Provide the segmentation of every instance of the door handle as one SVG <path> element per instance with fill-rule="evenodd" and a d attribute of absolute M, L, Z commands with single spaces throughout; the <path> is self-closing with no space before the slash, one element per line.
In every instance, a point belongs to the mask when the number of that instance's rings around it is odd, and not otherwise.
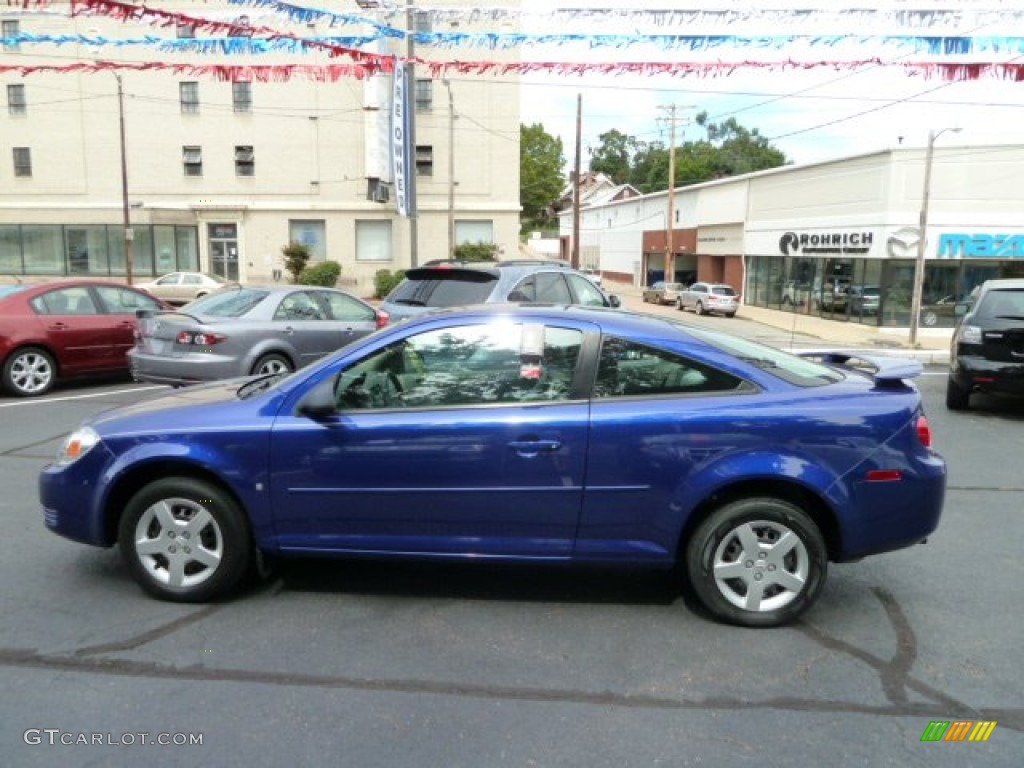
<path fill-rule="evenodd" d="M 57 331 L 65 330 L 69 327 L 66 323 L 62 322 L 54 322 L 49 325 L 49 329 Z"/>
<path fill-rule="evenodd" d="M 556 451 L 561 448 L 561 441 L 553 440 L 540 439 L 538 440 L 524 440 L 512 441 L 508 443 L 508 447 L 525 457 L 533 457 L 543 452 L 548 453 Z"/>

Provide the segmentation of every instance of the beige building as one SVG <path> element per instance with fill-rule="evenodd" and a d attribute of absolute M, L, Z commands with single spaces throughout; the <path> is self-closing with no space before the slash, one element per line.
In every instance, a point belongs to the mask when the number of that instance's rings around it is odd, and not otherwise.
<path fill-rule="evenodd" d="M 125 240 L 131 239 L 131 274 L 138 281 L 176 270 L 201 270 L 252 283 L 281 279 L 281 248 L 291 240 L 309 244 L 315 260 L 330 259 L 342 264 L 341 284 L 364 296 L 372 292 L 374 274 L 449 255 L 451 243 L 485 241 L 515 253 L 519 218 L 519 86 L 516 76 L 450 74 L 443 79 L 419 65 L 414 73 L 416 220 L 397 214 L 390 174 L 392 75 L 361 77 L 348 56 L 332 56 L 331 45 L 346 47 L 353 38 L 377 38 L 359 49 L 383 55 L 407 55 L 406 41 L 387 38 L 373 24 L 405 29 L 405 13 L 392 16 L 354 0 L 320 6 L 339 16 L 290 19 L 272 7 L 207 0 L 177 0 L 158 4 L 165 26 L 146 18 L 125 23 L 108 15 L 70 15 L 68 3 L 51 2 L 44 8 L 0 7 L 3 43 L 0 62 L 15 67 L 55 67 L 57 71 L 0 70 L 0 93 L 7 101 L 0 115 L 0 280 L 76 275 L 126 278 Z M 487 23 L 467 15 L 422 13 L 416 19 L 417 30 L 470 32 Z M 449 46 L 416 45 L 415 56 L 428 61 L 467 57 Z M 122 190 L 119 104 L 123 104 L 127 195 Z M 105 66 L 104 61 L 120 65 L 98 72 L 67 71 L 77 63 Z M 487 51 L 469 58 L 514 58 L 516 51 Z M 341 15 L 366 17 L 371 23 L 339 23 Z M 448 9 L 474 5 L 458 0 L 444 4 Z M 122 222 L 126 206 L 130 217 L 129 239 Z"/>

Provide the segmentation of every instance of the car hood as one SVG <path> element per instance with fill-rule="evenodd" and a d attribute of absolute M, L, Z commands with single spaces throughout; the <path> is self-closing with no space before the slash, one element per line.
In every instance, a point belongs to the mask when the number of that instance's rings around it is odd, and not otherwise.
<path fill-rule="evenodd" d="M 251 412 L 250 404 L 265 400 L 258 395 L 244 400 L 238 398 L 239 387 L 257 377 L 242 377 L 175 389 L 153 398 L 98 413 L 85 422 L 102 435 L 138 429 L 148 431 L 165 429 L 173 431 L 208 428 L 211 423 L 223 427 L 231 425 L 230 412 L 237 407 Z"/>

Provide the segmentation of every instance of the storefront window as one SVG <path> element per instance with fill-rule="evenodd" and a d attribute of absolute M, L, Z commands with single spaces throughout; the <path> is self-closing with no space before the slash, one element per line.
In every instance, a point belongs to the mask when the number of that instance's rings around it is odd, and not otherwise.
<path fill-rule="evenodd" d="M 199 271 L 198 234 L 196 227 L 176 226 L 175 230 L 176 252 L 176 270 L 181 271 Z"/>
<path fill-rule="evenodd" d="M 0 226 L 0 273 L 13 274 L 20 274 L 23 270 L 21 254 L 21 236 L 19 226 Z"/>
<path fill-rule="evenodd" d="M 64 274 L 64 252 L 62 230 L 60 225 L 24 225 L 22 229 L 22 238 L 24 253 L 25 272 L 29 274 L 48 275 L 59 275 Z"/>

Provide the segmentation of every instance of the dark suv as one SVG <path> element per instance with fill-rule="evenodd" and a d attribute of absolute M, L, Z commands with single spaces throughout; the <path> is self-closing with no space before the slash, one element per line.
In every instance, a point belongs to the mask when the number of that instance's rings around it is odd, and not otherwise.
<path fill-rule="evenodd" d="M 974 392 L 1024 395 L 1024 279 L 987 280 L 980 288 L 972 306 L 961 305 L 966 311 L 952 338 L 949 379 L 947 383 L 946 404 L 950 410 L 964 410 L 968 408 L 970 395 Z"/>
<path fill-rule="evenodd" d="M 434 261 L 408 271 L 403 281 L 390 292 L 381 305 L 394 322 L 434 309 L 487 303 L 520 302 L 617 307 L 621 304 L 617 297 L 606 293 L 585 275 L 562 262 L 524 259 L 494 262 Z"/>

